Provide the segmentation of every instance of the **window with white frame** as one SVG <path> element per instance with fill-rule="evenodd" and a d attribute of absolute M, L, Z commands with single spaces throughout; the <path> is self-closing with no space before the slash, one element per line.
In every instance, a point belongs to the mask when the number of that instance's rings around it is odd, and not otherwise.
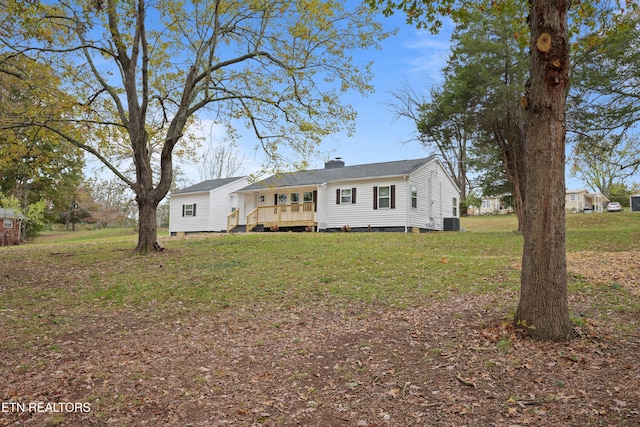
<path fill-rule="evenodd" d="M 300 194 L 298 193 L 291 193 L 291 204 L 296 204 L 300 203 Z"/>
<path fill-rule="evenodd" d="M 341 196 L 340 200 L 342 204 L 350 204 L 352 201 L 352 190 L 350 189 L 341 189 Z"/>
<path fill-rule="evenodd" d="M 380 186 L 382 187 L 374 186 L 373 189 L 373 209 L 375 210 L 380 208 L 384 209 L 386 208 L 395 209 L 395 185 L 388 186 Z"/>
<path fill-rule="evenodd" d="M 411 188 L 411 207 L 413 208 L 417 208 L 417 187 L 413 186 Z"/>
<path fill-rule="evenodd" d="M 287 194 L 285 193 L 278 194 L 277 202 L 278 200 L 278 205 L 286 205 L 287 203 Z"/>
<path fill-rule="evenodd" d="M 3 228 L 8 229 L 13 229 L 14 226 L 13 219 L 5 218 L 3 221 Z"/>
<path fill-rule="evenodd" d="M 481 208 L 487 209 L 491 208 L 491 200 L 485 199 L 486 200 L 482 200 Z"/>
<path fill-rule="evenodd" d="M 264 203 L 265 201 L 265 195 L 259 195 L 258 198 L 258 202 L 260 203 Z"/>
<path fill-rule="evenodd" d="M 382 186 L 378 188 L 378 208 L 389 208 L 390 206 L 391 194 L 390 187 L 388 186 Z"/>
<path fill-rule="evenodd" d="M 452 212 L 454 217 L 457 217 L 458 215 L 458 199 L 454 197 L 453 199 L 452 197 Z"/>
<path fill-rule="evenodd" d="M 336 205 L 345 204 L 356 204 L 356 188 L 354 187 L 349 189 L 336 189 Z"/>
<path fill-rule="evenodd" d="M 196 216 L 196 204 L 184 204 L 186 205 L 182 205 L 182 215 L 183 217 L 192 216 Z"/>

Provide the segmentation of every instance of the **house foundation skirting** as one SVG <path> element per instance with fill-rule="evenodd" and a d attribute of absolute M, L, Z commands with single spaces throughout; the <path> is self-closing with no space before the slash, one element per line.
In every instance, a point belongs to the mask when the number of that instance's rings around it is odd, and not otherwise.
<path fill-rule="evenodd" d="M 404 226 L 382 227 L 350 227 L 347 229 L 333 227 L 321 229 L 316 229 L 314 226 L 311 231 L 308 227 L 301 226 L 285 227 L 279 227 L 276 229 L 264 226 L 260 224 L 253 229 L 252 232 L 304 232 L 315 231 L 332 233 L 339 232 L 394 232 L 425 233 L 437 231 L 438 230 L 424 228 L 414 227 L 405 228 Z M 226 233 L 225 229 L 220 231 L 198 231 L 176 232 L 171 232 L 170 237 L 183 236 L 193 234 L 203 234 Z M 246 226 L 242 225 L 234 229 L 231 233 L 244 233 Z"/>
<path fill-rule="evenodd" d="M 422 233 L 429 232 L 435 230 L 430 230 L 423 228 L 411 227 L 407 229 L 403 226 L 396 226 L 392 227 L 351 227 L 347 230 L 343 230 L 342 228 L 327 228 L 318 230 L 321 232 L 342 232 L 346 231 L 353 232 L 418 232 Z"/>

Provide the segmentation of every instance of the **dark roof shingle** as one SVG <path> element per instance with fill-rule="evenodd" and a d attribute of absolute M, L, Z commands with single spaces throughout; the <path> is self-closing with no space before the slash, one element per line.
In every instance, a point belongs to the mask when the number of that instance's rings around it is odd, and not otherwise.
<path fill-rule="evenodd" d="M 408 175 L 421 166 L 433 160 L 436 156 L 431 156 L 427 158 L 358 165 L 324 169 L 319 169 L 286 173 L 272 176 L 243 188 L 238 191 L 249 191 L 267 188 L 288 187 L 311 185 L 319 185 L 326 182 L 330 182 L 391 176 L 401 176 Z"/>
<path fill-rule="evenodd" d="M 243 178 L 245 177 L 232 177 L 230 178 L 224 178 L 211 180 L 207 180 L 183 189 L 176 191 L 171 194 L 183 194 L 190 193 L 207 192 L 223 186 Z"/>

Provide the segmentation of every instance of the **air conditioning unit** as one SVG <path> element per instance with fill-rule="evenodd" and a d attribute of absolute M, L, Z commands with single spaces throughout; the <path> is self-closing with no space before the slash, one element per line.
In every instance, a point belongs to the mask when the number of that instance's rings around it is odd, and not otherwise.
<path fill-rule="evenodd" d="M 444 218 L 443 221 L 443 230 L 446 231 L 460 231 L 460 219 L 457 217 L 453 217 L 449 218 Z"/>

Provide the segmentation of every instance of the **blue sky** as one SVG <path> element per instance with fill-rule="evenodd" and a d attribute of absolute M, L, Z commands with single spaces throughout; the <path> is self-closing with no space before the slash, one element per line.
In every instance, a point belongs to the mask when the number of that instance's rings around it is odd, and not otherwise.
<path fill-rule="evenodd" d="M 408 87 L 420 94 L 428 94 L 431 86 L 442 82 L 442 69 L 446 64 L 450 48 L 449 42 L 453 26 L 450 22 L 445 21 L 440 33 L 435 35 L 425 30 L 419 30 L 407 24 L 402 13 L 388 18 L 379 17 L 387 31 L 397 30 L 396 34 L 382 41 L 380 50 L 359 52 L 356 59 L 366 62 L 373 59 L 373 84 L 375 92 L 365 97 L 355 93 L 345 97 L 344 102 L 352 105 L 358 113 L 355 134 L 350 137 L 344 134 L 336 134 L 325 139 L 319 150 L 330 155 L 310 160 L 310 168 L 322 168 L 326 159 L 340 157 L 349 165 L 426 157 L 435 153 L 425 150 L 415 139 L 415 124 L 407 118 L 397 118 L 390 105 L 394 101 L 393 93 Z M 265 153 L 256 148 L 258 142 L 253 134 L 245 131 L 239 142 L 239 149 L 246 159 L 244 166 L 237 175 L 247 175 L 259 170 L 264 161 Z M 212 125 L 212 121 L 202 116 L 204 144 L 222 142 L 224 128 Z M 181 187 L 201 181 L 197 165 L 178 163 L 184 174 L 178 185 Z M 581 180 L 571 177 L 567 170 L 566 179 L 568 189 L 588 188 Z M 90 173 L 104 174 L 104 169 L 96 168 L 93 158 L 88 160 Z M 242 126 L 237 131 L 244 132 Z"/>
<path fill-rule="evenodd" d="M 355 136 L 349 137 L 343 134 L 336 134 L 326 139 L 320 147 L 321 152 L 331 152 L 331 158 L 340 157 L 349 165 L 426 157 L 434 153 L 425 150 L 415 139 L 415 124 L 406 118 L 396 118 L 389 104 L 393 102 L 392 92 L 397 92 L 407 85 L 420 94 L 427 94 L 432 85 L 442 82 L 442 69 L 446 64 L 450 46 L 449 41 L 453 26 L 450 22 L 445 22 L 440 33 L 435 35 L 425 30 L 419 30 L 407 24 L 400 13 L 388 18 L 381 17 L 381 21 L 387 30 L 398 29 L 397 34 L 383 41 L 381 50 L 360 52 L 359 56 L 364 60 L 374 59 L 373 70 L 375 92 L 364 98 L 356 93 L 346 97 L 344 101 L 353 105 L 358 113 Z M 257 142 L 252 134 L 244 134 L 240 142 L 239 149 L 246 159 L 245 166 L 238 174 L 250 174 L 258 171 L 264 159 L 264 152 L 255 149 Z M 196 165 L 181 164 L 187 183 L 195 183 L 201 181 Z M 567 170 L 566 179 L 568 189 L 586 188 L 585 184 L 579 179 L 571 177 Z M 213 134 L 213 139 L 221 139 L 222 128 L 214 129 L 205 121 L 206 134 Z M 318 158 L 310 161 L 310 168 L 322 168 L 326 159 Z"/>
<path fill-rule="evenodd" d="M 425 157 L 433 153 L 426 152 L 416 141 L 410 142 L 414 135 L 415 124 L 406 119 L 397 119 L 389 105 L 393 100 L 392 92 L 400 90 L 403 85 L 409 85 L 418 92 L 428 93 L 429 86 L 435 81 L 441 81 L 441 70 L 445 65 L 449 52 L 449 42 L 452 26 L 447 24 L 439 35 L 433 35 L 427 31 L 416 29 L 406 24 L 402 16 L 398 15 L 387 18 L 379 18 L 387 30 L 398 29 L 398 33 L 381 42 L 382 50 L 359 52 L 357 58 L 364 61 L 373 60 L 373 71 L 375 92 L 365 97 L 355 93 L 345 97 L 344 102 L 352 105 L 357 112 L 356 131 L 352 137 L 342 134 L 333 135 L 323 141 L 319 149 L 323 152 L 330 152 L 332 157 L 342 157 L 347 165 L 370 163 Z M 252 134 L 245 134 L 240 142 L 240 148 L 247 160 L 245 167 L 241 172 L 247 174 L 257 171 L 263 159 L 263 153 L 254 151 L 257 142 Z M 182 165 L 188 177 L 192 182 L 200 181 L 196 166 Z M 310 168 L 323 168 L 325 158 L 311 159 Z"/>

